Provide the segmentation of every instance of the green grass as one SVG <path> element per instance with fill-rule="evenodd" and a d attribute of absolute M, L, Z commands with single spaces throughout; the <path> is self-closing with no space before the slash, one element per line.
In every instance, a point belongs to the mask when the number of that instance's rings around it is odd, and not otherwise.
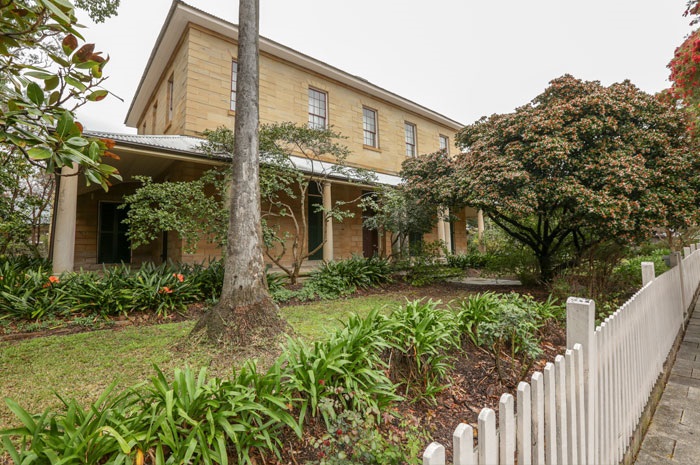
<path fill-rule="evenodd" d="M 0 344 L 0 396 L 14 399 L 28 411 L 38 413 L 47 408 L 57 409 L 61 405 L 54 393 L 69 398 L 74 398 L 85 404 L 95 401 L 108 385 L 116 381 L 118 390 L 146 381 L 154 374 L 153 365 L 157 365 L 166 373 L 172 372 L 174 368 L 189 365 L 193 367 L 211 366 L 213 372 L 223 377 L 231 371 L 231 364 L 241 363 L 223 350 L 186 344 L 187 336 L 195 322 L 187 322 L 125 328 L 121 330 L 104 330 L 70 335 L 42 337 L 29 340 Z M 340 326 L 352 311 L 363 316 L 376 307 L 390 308 L 405 303 L 405 294 L 392 293 L 343 300 L 318 302 L 304 305 L 285 307 L 281 311 L 299 336 L 311 340 L 322 338 Z M 16 424 L 16 420 L 2 400 L 0 404 L 0 428 Z M 275 353 L 268 348 L 262 351 L 273 357 Z M 409 294 L 411 299 L 420 297 Z"/>
<path fill-rule="evenodd" d="M 376 307 L 389 309 L 405 303 L 404 296 L 396 294 L 385 294 L 357 298 L 329 301 L 322 301 L 304 305 L 286 307 L 281 309 L 282 315 L 294 329 L 298 336 L 311 340 L 316 340 L 321 338 L 341 327 L 341 321 L 346 320 L 349 314 L 353 312 L 361 316 L 365 316 Z"/>

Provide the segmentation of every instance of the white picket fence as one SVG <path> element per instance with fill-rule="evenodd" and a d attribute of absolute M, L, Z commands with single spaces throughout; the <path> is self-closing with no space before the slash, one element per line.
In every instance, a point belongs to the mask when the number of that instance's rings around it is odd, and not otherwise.
<path fill-rule="evenodd" d="M 653 263 L 641 264 L 644 286 L 627 302 L 596 328 L 594 301 L 572 297 L 567 300 L 567 351 L 545 366 L 543 371 L 532 374 L 530 383 L 522 382 L 518 385 L 516 398 L 509 394 L 501 395 L 497 416 L 493 409 L 483 408 L 478 417 L 478 447 L 474 447 L 475 434 L 471 425 L 461 423 L 453 433 L 453 465 L 515 465 L 555 465 L 615 465 L 622 461 L 653 389 L 663 369 L 663 365 L 684 323 L 686 314 L 700 283 L 700 247 L 694 245 L 685 251 L 683 260 L 678 253 L 672 260 L 679 264 L 660 276 L 654 277 Z M 433 441 L 423 453 L 423 465 L 445 465 L 445 447 Z"/>

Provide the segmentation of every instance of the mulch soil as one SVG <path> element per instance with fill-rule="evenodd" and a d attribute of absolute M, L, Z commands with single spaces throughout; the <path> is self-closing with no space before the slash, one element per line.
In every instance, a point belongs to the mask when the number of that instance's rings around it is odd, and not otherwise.
<path fill-rule="evenodd" d="M 400 423 L 409 424 L 423 430 L 429 439 L 425 443 L 425 448 L 432 440 L 445 446 L 447 463 L 451 463 L 452 455 L 452 434 L 460 422 L 471 425 L 476 436 L 478 428 L 478 416 L 483 408 L 491 408 L 497 412 L 500 398 L 505 392 L 515 396 L 519 379 L 510 379 L 503 382 L 498 378 L 492 356 L 485 351 L 467 342 L 459 352 L 454 354 L 454 367 L 448 376 L 444 388 L 433 401 L 419 400 L 409 395 L 394 407 L 395 417 L 385 415 L 384 422 L 379 425 L 379 429 L 385 433 L 400 437 L 405 433 Z M 304 437 L 299 439 L 291 434 L 287 436 L 281 459 L 263 462 L 278 465 L 304 464 L 310 461 L 318 461 L 321 456 L 319 450 L 313 447 L 314 443 L 326 433 L 324 426 L 319 423 L 316 428 L 306 428 Z M 546 363 L 551 362 L 566 349 L 566 336 L 564 328 L 549 323 L 542 331 L 542 357 L 535 362 L 524 378 L 528 382 L 533 372 L 543 370 Z M 507 362 L 508 357 L 504 354 L 503 359 Z"/>
<path fill-rule="evenodd" d="M 489 353 L 469 343 L 465 343 L 459 353 L 454 354 L 454 368 L 450 373 L 444 389 L 438 394 L 433 402 L 426 400 L 417 400 L 409 395 L 405 401 L 398 403 L 395 407 L 396 418 L 386 417 L 379 427 L 385 433 L 403 434 L 399 421 L 413 425 L 425 431 L 430 439 L 444 445 L 451 460 L 452 433 L 460 422 L 470 424 L 476 432 L 478 414 L 482 408 L 488 407 L 497 410 L 500 397 L 505 393 L 515 394 L 519 379 L 511 379 L 504 382 L 500 381 L 496 372 L 493 358 Z M 516 292 L 531 295 L 538 300 L 545 300 L 549 294 L 544 287 L 506 286 L 477 286 L 452 283 L 435 284 L 419 288 L 398 282 L 383 288 L 358 291 L 357 296 L 396 293 L 403 293 L 407 299 L 428 298 L 446 303 L 470 294 L 489 291 L 500 293 Z M 159 318 L 147 313 L 132 314 L 114 319 L 102 326 L 69 326 L 37 332 L 12 332 L 12 325 L 5 326 L 6 334 L 0 335 L 0 342 L 110 328 L 118 330 L 131 326 L 149 325 L 195 319 L 206 309 L 201 304 L 192 306 L 183 314 L 174 313 L 165 318 Z M 268 457 L 259 463 L 278 464 L 300 464 L 319 459 L 318 450 L 313 447 L 313 442 L 327 432 L 320 421 L 306 430 L 303 438 L 299 439 L 291 433 L 284 440 L 283 454 L 280 461 Z M 551 324 L 543 329 L 541 334 L 543 355 L 532 367 L 525 379 L 528 380 L 532 372 L 543 369 L 546 362 L 551 361 L 565 350 L 566 338 L 564 328 Z M 281 305 L 298 304 L 293 302 Z"/>

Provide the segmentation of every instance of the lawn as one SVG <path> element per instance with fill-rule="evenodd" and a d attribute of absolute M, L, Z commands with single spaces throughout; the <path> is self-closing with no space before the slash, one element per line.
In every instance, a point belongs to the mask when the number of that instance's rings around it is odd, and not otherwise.
<path fill-rule="evenodd" d="M 157 365 L 167 374 L 175 368 L 187 365 L 194 367 L 210 366 L 211 371 L 225 377 L 231 371 L 231 364 L 242 363 L 241 356 L 225 349 L 196 346 L 187 343 L 187 335 L 195 322 L 185 321 L 151 326 L 132 326 L 117 330 L 112 329 L 57 336 L 39 337 L 22 341 L 0 343 L 0 396 L 14 399 L 30 412 L 39 412 L 49 407 L 54 409 L 60 406 L 60 401 L 54 394 L 75 398 L 86 404 L 95 400 L 113 381 L 119 390 L 147 380 L 154 374 L 153 365 Z M 319 339 L 340 326 L 342 321 L 352 312 L 365 315 L 375 307 L 392 307 L 406 302 L 406 292 L 371 295 L 334 301 L 326 301 L 285 307 L 280 310 L 298 336 L 310 340 Z M 13 425 L 16 421 L 3 401 L 0 405 L 0 428 Z M 267 355 L 270 361 L 277 353 L 269 349 L 258 352 Z M 410 298 L 421 298 L 420 292 L 408 293 Z"/>

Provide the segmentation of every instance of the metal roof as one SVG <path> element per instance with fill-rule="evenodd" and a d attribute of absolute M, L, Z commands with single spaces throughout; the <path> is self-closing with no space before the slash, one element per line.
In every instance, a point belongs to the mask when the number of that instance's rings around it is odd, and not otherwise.
<path fill-rule="evenodd" d="M 142 135 L 126 134 L 97 131 L 85 131 L 85 135 L 100 138 L 113 139 L 119 145 L 129 146 L 134 148 L 163 150 L 169 152 L 179 153 L 190 157 L 195 161 L 203 159 L 217 159 L 223 162 L 230 160 L 230 154 L 224 153 L 212 156 L 204 151 L 201 147 L 205 139 L 190 136 L 176 135 Z M 289 157 L 295 168 L 305 173 L 326 176 L 336 179 L 341 179 L 349 181 L 358 181 L 363 179 L 358 174 L 355 168 L 293 155 Z M 395 186 L 401 183 L 402 177 L 364 169 L 363 171 L 371 173 L 374 183 Z"/>

